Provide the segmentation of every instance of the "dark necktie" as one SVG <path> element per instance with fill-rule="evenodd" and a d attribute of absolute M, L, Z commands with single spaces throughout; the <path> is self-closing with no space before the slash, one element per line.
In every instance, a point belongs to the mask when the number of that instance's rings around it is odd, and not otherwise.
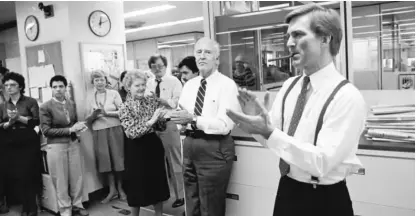
<path fill-rule="evenodd" d="M 157 84 L 155 92 L 157 97 L 160 98 L 160 86 L 161 80 L 160 79 L 156 79 Z"/>
<path fill-rule="evenodd" d="M 206 85 L 207 83 L 205 79 L 202 79 L 201 82 L 201 84 L 198 91 L 196 100 L 195 105 L 194 111 L 195 115 L 200 116 L 201 116 L 204 103 L 204 98 L 206 89 Z"/>
<path fill-rule="evenodd" d="M 289 136 L 293 136 L 295 133 L 301 117 L 307 100 L 306 101 L 307 91 L 307 87 L 311 79 L 307 76 L 305 76 L 303 80 L 303 83 L 301 91 L 298 97 L 294 112 L 292 116 L 292 117 L 289 128 L 288 133 Z M 280 161 L 279 165 L 280 171 L 282 177 L 288 174 L 290 170 L 290 165 L 281 158 Z"/>

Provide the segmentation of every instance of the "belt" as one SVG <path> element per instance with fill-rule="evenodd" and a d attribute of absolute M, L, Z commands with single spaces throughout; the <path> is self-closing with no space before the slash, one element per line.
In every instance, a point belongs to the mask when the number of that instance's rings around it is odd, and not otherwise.
<path fill-rule="evenodd" d="M 204 131 L 200 130 L 185 130 L 185 134 L 188 138 L 189 137 L 197 139 L 221 139 L 229 135 L 231 133 L 229 132 L 228 134 L 224 135 L 210 134 L 206 134 Z"/>
<path fill-rule="evenodd" d="M 343 180 L 339 182 L 332 184 L 328 185 L 318 184 L 314 182 L 310 183 L 301 182 L 290 177 L 286 175 L 287 176 L 285 176 L 281 178 L 286 178 L 289 183 L 298 187 L 311 187 L 315 189 L 321 189 L 328 188 L 337 187 L 343 184 L 346 184 L 346 179 Z"/>
<path fill-rule="evenodd" d="M 21 125 L 15 126 L 17 125 L 14 125 L 9 128 L 10 129 L 14 130 L 21 129 L 28 129 L 29 127 Z"/>

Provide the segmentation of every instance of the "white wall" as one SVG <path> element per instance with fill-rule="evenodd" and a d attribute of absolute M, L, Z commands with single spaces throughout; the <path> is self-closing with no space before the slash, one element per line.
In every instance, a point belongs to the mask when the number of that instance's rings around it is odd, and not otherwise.
<path fill-rule="evenodd" d="M 85 84 L 90 80 L 84 80 L 81 65 L 80 43 L 113 44 L 122 44 L 125 50 L 124 20 L 123 15 L 123 3 L 117 1 L 105 2 L 42 2 L 46 5 L 53 4 L 55 17 L 45 19 L 43 13 L 37 7 L 38 2 L 16 2 L 16 12 L 18 27 L 18 35 L 22 60 L 22 74 L 27 78 L 26 54 L 25 48 L 31 46 L 60 41 L 61 43 L 64 74 L 73 85 L 74 94 L 74 98 L 77 105 L 77 112 L 81 121 L 85 115 L 85 97 L 86 99 Z M 97 171 L 95 165 L 95 156 L 92 145 L 92 137 L 91 133 L 83 133 L 81 137 L 85 171 L 85 183 L 84 198 L 87 198 L 88 193 L 92 192 L 102 187 L 100 176 Z M 107 36 L 101 38 L 94 35 L 90 30 L 88 24 L 88 17 L 93 10 L 101 10 L 106 12 L 110 17 L 112 24 L 112 28 L 110 32 Z M 38 19 L 40 27 L 40 31 L 38 39 L 34 42 L 29 41 L 26 37 L 24 31 L 24 21 L 28 15 L 35 15 Z"/>
<path fill-rule="evenodd" d="M 123 5 L 119 2 L 44 2 L 45 5 L 54 4 L 55 16 L 52 18 L 45 19 L 43 13 L 37 7 L 37 2 L 16 2 L 16 11 L 18 26 L 18 34 L 20 46 L 20 52 L 22 56 L 26 56 L 25 48 L 31 46 L 53 42 L 61 41 L 64 72 L 65 76 L 73 83 L 76 103 L 81 104 L 84 97 L 84 81 L 82 77 L 81 59 L 79 49 L 81 43 L 123 44 L 125 46 L 124 24 L 123 13 Z M 89 30 L 88 23 L 88 16 L 94 10 L 104 10 L 109 16 L 112 23 L 112 28 L 110 32 L 107 36 L 101 38 L 96 36 Z M 34 15 L 38 18 L 40 26 L 40 31 L 38 39 L 34 42 L 27 40 L 24 31 L 24 21 L 28 15 Z M 26 58 L 22 58 L 22 71 L 25 77 L 27 73 Z M 84 116 L 82 110 L 78 109 L 79 116 Z"/>

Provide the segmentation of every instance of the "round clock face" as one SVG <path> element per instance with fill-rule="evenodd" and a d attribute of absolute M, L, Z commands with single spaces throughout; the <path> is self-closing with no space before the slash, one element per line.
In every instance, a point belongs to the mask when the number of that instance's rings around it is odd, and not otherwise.
<path fill-rule="evenodd" d="M 105 12 L 97 10 L 92 12 L 89 17 L 89 26 L 92 32 L 96 35 L 102 37 L 106 35 L 110 32 L 111 28 L 111 22 L 109 17 Z"/>
<path fill-rule="evenodd" d="M 27 17 L 25 21 L 25 25 L 24 25 L 26 37 L 31 41 L 35 41 L 38 37 L 39 33 L 39 23 L 36 17 L 32 15 L 31 15 Z"/>

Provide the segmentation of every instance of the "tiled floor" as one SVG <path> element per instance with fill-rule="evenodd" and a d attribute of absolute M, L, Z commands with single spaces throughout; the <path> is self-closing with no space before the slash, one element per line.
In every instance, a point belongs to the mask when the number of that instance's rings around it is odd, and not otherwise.
<path fill-rule="evenodd" d="M 88 208 L 89 214 L 91 216 L 123 216 L 125 215 L 118 212 L 122 210 L 120 209 L 125 209 L 130 211 L 130 207 L 128 207 L 127 203 L 119 200 L 114 200 L 107 204 L 102 204 L 98 202 L 91 203 Z M 171 192 L 171 198 L 165 202 L 163 208 L 164 216 L 182 216 L 184 211 L 184 206 L 176 208 L 172 208 L 172 204 L 175 200 L 175 197 L 173 196 L 173 192 Z M 1 214 L 0 216 L 20 216 L 21 206 L 12 206 L 11 211 L 7 214 Z M 148 206 L 150 207 L 141 208 L 140 216 L 152 216 L 155 214 L 152 210 L 153 206 Z M 38 216 L 53 216 L 55 215 L 43 210 Z"/>
<path fill-rule="evenodd" d="M 91 216 L 125 216 L 118 212 L 122 209 L 130 210 L 127 203 L 117 200 L 115 200 L 108 204 L 103 204 L 97 203 L 91 204 L 88 210 Z M 176 208 L 172 208 L 171 206 L 174 201 L 174 197 L 164 203 L 164 216 L 182 216 L 184 210 L 184 206 Z M 8 214 L 4 214 L 4 216 L 20 216 L 20 212 L 21 206 L 13 206 Z M 153 212 L 150 207 L 146 207 L 141 209 L 140 216 L 153 216 Z M 44 211 L 37 216 L 52 216 L 54 215 L 48 212 Z"/>

